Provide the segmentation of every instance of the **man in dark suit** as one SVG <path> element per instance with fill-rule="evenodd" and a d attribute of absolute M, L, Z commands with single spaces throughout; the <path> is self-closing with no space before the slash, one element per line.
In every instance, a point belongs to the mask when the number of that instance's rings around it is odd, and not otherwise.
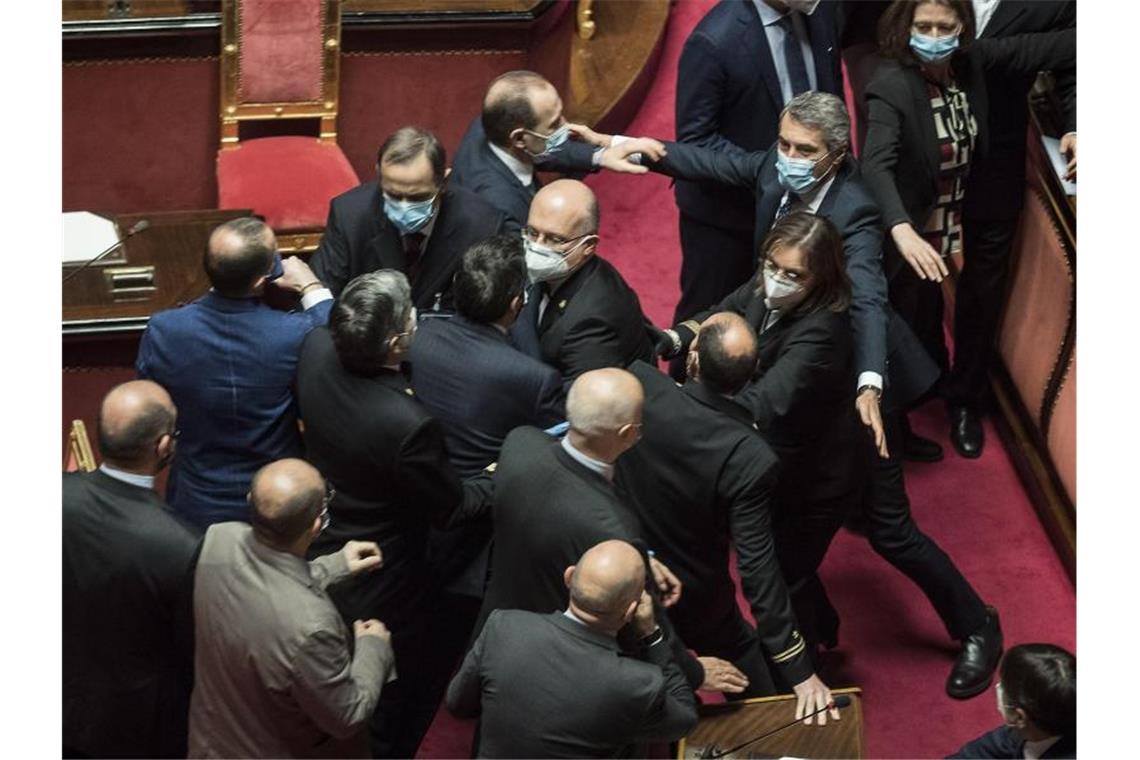
<path fill-rule="evenodd" d="M 451 281 L 463 253 L 475 243 L 503 230 L 503 213 L 467 189 L 451 186 L 446 177 L 446 150 L 432 133 L 416 127 L 403 127 L 387 138 L 379 150 L 377 164 L 378 179 L 365 183 L 333 199 L 322 241 L 312 260 L 313 269 L 336 295 L 357 275 L 385 268 L 404 272 L 411 284 L 413 302 L 420 312 L 451 310 Z"/>
<path fill-rule="evenodd" d="M 773 546 L 772 531 L 778 460 L 755 428 L 747 410 L 729 398 L 751 379 L 758 355 L 755 331 L 738 315 L 723 312 L 706 321 L 689 356 L 690 380 L 681 388 L 655 368 L 639 362 L 630 369 L 645 389 L 642 443 L 622 457 L 617 466 L 617 478 L 639 518 L 650 546 L 670 567 L 675 567 L 686 593 L 669 614 L 687 645 L 734 662 L 750 680 L 743 697 L 768 696 L 778 691 L 765 662 L 765 653 L 777 668 L 783 689 L 793 688 L 798 697 L 797 717 L 828 703 L 829 691 L 814 673 L 813 657 L 799 629 Z M 755 629 L 744 620 L 736 601 L 736 588 L 728 572 L 730 542 L 735 546 L 742 585 L 758 625 Z"/>
<path fill-rule="evenodd" d="M 516 234 L 526 223 L 531 200 L 542 185 L 535 170 L 583 173 L 596 169 L 595 156 L 599 157 L 603 149 L 570 140 L 559 94 L 552 84 L 540 75 L 530 71 L 518 70 L 504 73 L 492 81 L 484 97 L 481 115 L 472 121 L 455 155 L 450 181 L 478 194 L 505 215 L 504 230 Z"/>
<path fill-rule="evenodd" d="M 292 387 L 301 345 L 310 330 L 326 321 L 333 297 L 305 263 L 293 256 L 281 262 L 272 230 L 258 219 L 244 218 L 223 223 L 210 236 L 204 264 L 212 289 L 194 303 L 152 315 L 140 344 L 136 366 L 139 378 L 155 380 L 169 392 L 183 415 L 179 457 L 173 462 L 167 486 L 167 499 L 173 510 L 203 529 L 216 521 L 249 520 L 246 496 L 252 476 L 261 466 L 281 458 L 301 456 L 302 448 Z M 269 282 L 278 289 L 300 294 L 302 311 L 288 312 L 273 309 L 260 299 Z"/>
<path fill-rule="evenodd" d="M 313 331 L 303 346 L 296 384 L 308 458 L 336 488 L 329 508 L 331 525 L 313 545 L 312 556 L 331 551 L 351 538 L 377 542 L 386 562 L 379 576 L 350 580 L 330 594 L 346 621 L 379 617 L 391 629 L 400 678 L 382 694 L 373 725 L 373 753 L 379 757 L 412 757 L 431 720 L 449 676 L 449 665 L 432 655 L 427 637 L 427 615 L 435 596 L 425 561 L 428 526 L 449 527 L 480 516 L 487 510 L 486 478 L 462 484 L 448 460 L 441 427 L 423 408 L 400 369 L 417 326 L 410 288 L 402 273 L 384 269 L 359 276 L 347 285 L 331 311 L 329 325 Z"/>
<path fill-rule="evenodd" d="M 630 544 L 611 539 L 589 549 L 574 566 L 567 567 L 563 577 L 569 589 L 569 608 L 543 615 L 517 610 L 498 610 L 492 614 L 448 689 L 447 706 L 455 716 L 481 718 L 478 757 L 593 757 L 642 756 L 637 745 L 678 740 L 696 725 L 696 702 L 654 618 L 653 601 L 645 590 L 645 569 L 641 554 Z M 631 621 L 639 644 L 632 656 L 622 656 L 616 635 Z"/>
<path fill-rule="evenodd" d="M 1011 250 L 1025 193 L 1026 133 L 1028 118 L 1027 95 L 1036 77 L 1011 76 L 992 68 L 985 72 L 988 107 L 988 149 L 972 163 L 963 205 L 964 263 L 956 288 L 954 362 L 942 391 L 949 407 L 951 438 L 959 454 L 969 457 L 980 456 L 985 442 L 980 418 L 988 403 L 988 372 L 994 353 L 995 336 L 1005 300 Z M 1076 28 L 1075 1 L 1000 0 L 977 17 L 977 38 L 983 40 Z M 1066 113 L 1061 150 L 1072 155 L 1071 170 L 1075 173 L 1076 137 L 1076 69 L 1058 73 L 1057 84 Z"/>
<path fill-rule="evenodd" d="M 775 141 L 781 109 L 795 96 L 809 89 L 843 95 L 834 3 L 793 0 L 721 0 L 692 31 L 683 49 L 678 68 L 676 110 L 676 141 L 737 156 L 768 148 Z M 754 270 L 754 229 L 767 229 L 753 214 L 754 201 L 745 190 L 695 178 L 686 178 L 676 183 L 682 249 L 681 294 L 673 319 L 676 323 L 713 304 L 749 278 Z"/>
<path fill-rule="evenodd" d="M 624 367 L 639 359 L 651 362 L 654 349 L 638 297 L 611 264 L 597 256 L 599 217 L 597 200 L 590 188 L 575 180 L 558 180 L 540 189 L 531 205 L 524 236 L 528 276 L 536 284 L 529 289 L 529 302 L 512 328 L 512 340 L 521 350 L 559 369 L 567 385 L 586 371 L 606 367 Z"/>
<path fill-rule="evenodd" d="M 193 531 L 175 518 L 153 491 L 154 478 L 174 456 L 177 414 L 169 395 L 157 383 L 137 380 L 117 386 L 102 400 L 97 435 L 104 460 L 98 472 L 63 475 L 62 617 L 63 757 L 186 757 L 187 721 L 193 677 L 192 585 L 199 540 Z"/>

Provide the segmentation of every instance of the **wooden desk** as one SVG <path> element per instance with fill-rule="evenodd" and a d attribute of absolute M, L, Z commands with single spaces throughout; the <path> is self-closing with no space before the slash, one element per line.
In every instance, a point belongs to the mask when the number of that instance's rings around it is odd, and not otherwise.
<path fill-rule="evenodd" d="M 801 758 L 862 758 L 864 754 L 863 719 L 860 688 L 833 689 L 833 695 L 850 695 L 852 704 L 841 710 L 841 721 L 829 720 L 826 726 L 796 724 L 762 740 L 749 745 L 727 758 L 776 758 L 786 756 Z M 713 744 L 723 751 L 789 722 L 794 715 L 795 698 L 792 694 L 701 706 L 699 722 L 693 732 L 678 744 L 677 759 L 697 758 L 708 745 Z"/>

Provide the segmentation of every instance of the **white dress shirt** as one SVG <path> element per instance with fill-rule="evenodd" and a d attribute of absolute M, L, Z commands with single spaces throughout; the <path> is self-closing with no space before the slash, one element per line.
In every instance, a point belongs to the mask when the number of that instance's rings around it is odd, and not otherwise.
<path fill-rule="evenodd" d="M 129 472 L 118 469 L 104 463 L 100 465 L 99 470 L 109 477 L 136 486 L 150 490 L 154 488 L 155 477 L 147 475 Z"/>
<path fill-rule="evenodd" d="M 784 28 L 779 22 L 785 16 L 761 0 L 753 0 L 763 25 L 780 86 L 784 105 L 793 97 L 791 84 L 787 70 L 784 47 L 788 42 L 788 36 Z M 809 42 L 803 13 L 788 11 L 802 52 L 811 90 L 816 90 L 818 86 L 814 58 Z"/>
<path fill-rule="evenodd" d="M 518 180 L 522 186 L 526 187 L 532 185 L 534 174 L 534 169 L 533 165 L 525 163 L 514 156 L 507 151 L 488 141 L 488 145 L 495 156 L 501 160 Z"/>
<path fill-rule="evenodd" d="M 613 482 L 614 472 L 614 465 L 610 464 L 591 458 L 575 448 L 570 442 L 569 435 L 562 438 L 561 443 L 564 450 L 575 460 L 592 471 L 596 472 L 610 482 Z"/>
<path fill-rule="evenodd" d="M 975 37 L 980 37 L 996 10 L 1000 0 L 972 0 L 975 17 Z"/>
<path fill-rule="evenodd" d="M 1061 736 L 1055 736 L 1035 741 L 1026 741 L 1023 751 L 1024 758 L 1028 760 L 1038 760 L 1056 743 L 1060 740 Z"/>

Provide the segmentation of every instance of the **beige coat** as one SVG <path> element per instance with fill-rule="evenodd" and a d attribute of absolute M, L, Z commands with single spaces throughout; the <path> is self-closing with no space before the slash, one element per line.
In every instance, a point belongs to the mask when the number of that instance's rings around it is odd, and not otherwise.
<path fill-rule="evenodd" d="M 372 635 L 356 639 L 353 656 L 353 638 L 324 589 L 349 576 L 347 562 L 340 552 L 309 561 L 272 549 L 256 539 L 249 524 L 225 523 L 211 526 L 206 533 L 195 576 L 195 677 L 190 709 L 189 757 L 327 757 L 367 756 L 367 722 L 378 701 L 382 685 L 394 675 L 394 655 L 390 645 Z"/>

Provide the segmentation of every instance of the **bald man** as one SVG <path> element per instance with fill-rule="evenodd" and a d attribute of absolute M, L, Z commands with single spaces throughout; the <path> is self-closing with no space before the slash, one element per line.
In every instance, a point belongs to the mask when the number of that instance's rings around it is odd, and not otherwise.
<path fill-rule="evenodd" d="M 625 367 L 639 359 L 649 362 L 653 357 L 653 342 L 637 295 L 610 263 L 597 256 L 599 221 L 598 201 L 589 187 L 575 180 L 558 180 L 539 190 L 531 204 L 523 238 L 529 278 L 533 284 L 528 291 L 528 302 L 510 331 L 517 348 L 559 369 L 567 385 L 584 372 L 604 367 Z"/>
<path fill-rule="evenodd" d="M 481 719 L 479 757 L 644 757 L 646 743 L 675 741 L 689 732 L 696 723 L 696 702 L 655 623 L 652 601 L 645 590 L 645 569 L 641 553 L 627 542 L 608 539 L 587 550 L 576 564 L 564 569 L 563 580 L 570 593 L 567 607 L 545 614 L 515 610 L 500 610 L 493 613 L 448 689 L 446 705 L 458 717 Z M 641 643 L 633 657 L 622 655 L 616 633 L 630 622 Z"/>
<path fill-rule="evenodd" d="M 192 683 L 192 639 L 191 604 L 193 569 L 199 542 L 195 532 L 174 517 L 154 490 L 155 477 L 174 456 L 177 413 L 169 394 L 153 381 L 132 381 L 112 388 L 101 404 L 97 427 L 98 445 L 104 461 L 95 473 L 64 473 L 62 506 L 63 728 L 64 756 L 117 757 L 185 757 L 187 743 L 187 714 Z"/>
<path fill-rule="evenodd" d="M 451 181 L 477 193 L 505 214 L 504 231 L 516 234 L 525 226 L 531 200 L 542 185 L 535 170 L 580 173 L 595 170 L 594 155 L 602 152 L 587 144 L 570 140 L 560 96 L 552 84 L 539 74 L 523 70 L 505 72 L 492 81 L 484 97 L 481 115 L 473 120 L 464 136 L 454 159 Z"/>
<path fill-rule="evenodd" d="M 280 260 L 273 231 L 257 218 L 240 218 L 222 224 L 211 234 L 203 264 L 212 289 L 193 303 L 152 315 L 141 340 L 136 365 L 139 377 L 156 381 L 168 390 L 181 412 L 183 421 L 179 458 L 173 464 L 167 486 L 167 499 L 176 512 L 202 529 L 221 520 L 249 520 L 246 496 L 252 476 L 261 466 L 280 458 L 302 455 L 302 447 L 292 389 L 302 342 L 311 329 L 327 321 L 333 297 L 305 263 L 295 257 Z M 268 287 L 299 294 L 302 310 L 290 313 L 273 309 L 260 300 Z"/>
<path fill-rule="evenodd" d="M 379 699 L 382 685 L 395 677 L 394 658 L 387 629 L 378 620 L 355 621 L 351 635 L 325 589 L 352 576 L 375 571 L 383 564 L 379 547 L 372 541 L 348 541 L 340 551 L 305 562 L 307 549 L 328 523 L 329 490 L 319 472 L 303 460 L 284 458 L 257 471 L 250 489 L 252 525 L 236 522 L 213 525 L 206 533 L 197 572 L 194 599 L 196 644 L 195 680 L 190 712 L 189 757 L 369 757 L 364 728 Z"/>
<path fill-rule="evenodd" d="M 748 687 L 739 697 L 767 696 L 792 687 L 797 695 L 796 717 L 827 703 L 831 694 L 814 672 L 813 660 L 795 616 L 773 547 L 772 528 L 778 459 L 755 428 L 748 410 L 731 399 L 752 379 L 759 350 L 755 331 L 741 316 L 723 311 L 704 321 L 687 357 L 688 381 L 680 387 L 654 367 L 640 362 L 630 369 L 645 390 L 643 441 L 617 463 L 617 480 L 641 522 L 647 540 L 664 563 L 675 568 L 686 592 L 669 615 L 687 645 L 732 662 L 748 677 Z M 742 587 L 756 621 L 755 629 L 744 620 L 737 603 L 735 586 L 729 574 L 729 545 L 735 546 Z M 767 662 L 771 662 L 780 678 L 773 678 Z"/>

